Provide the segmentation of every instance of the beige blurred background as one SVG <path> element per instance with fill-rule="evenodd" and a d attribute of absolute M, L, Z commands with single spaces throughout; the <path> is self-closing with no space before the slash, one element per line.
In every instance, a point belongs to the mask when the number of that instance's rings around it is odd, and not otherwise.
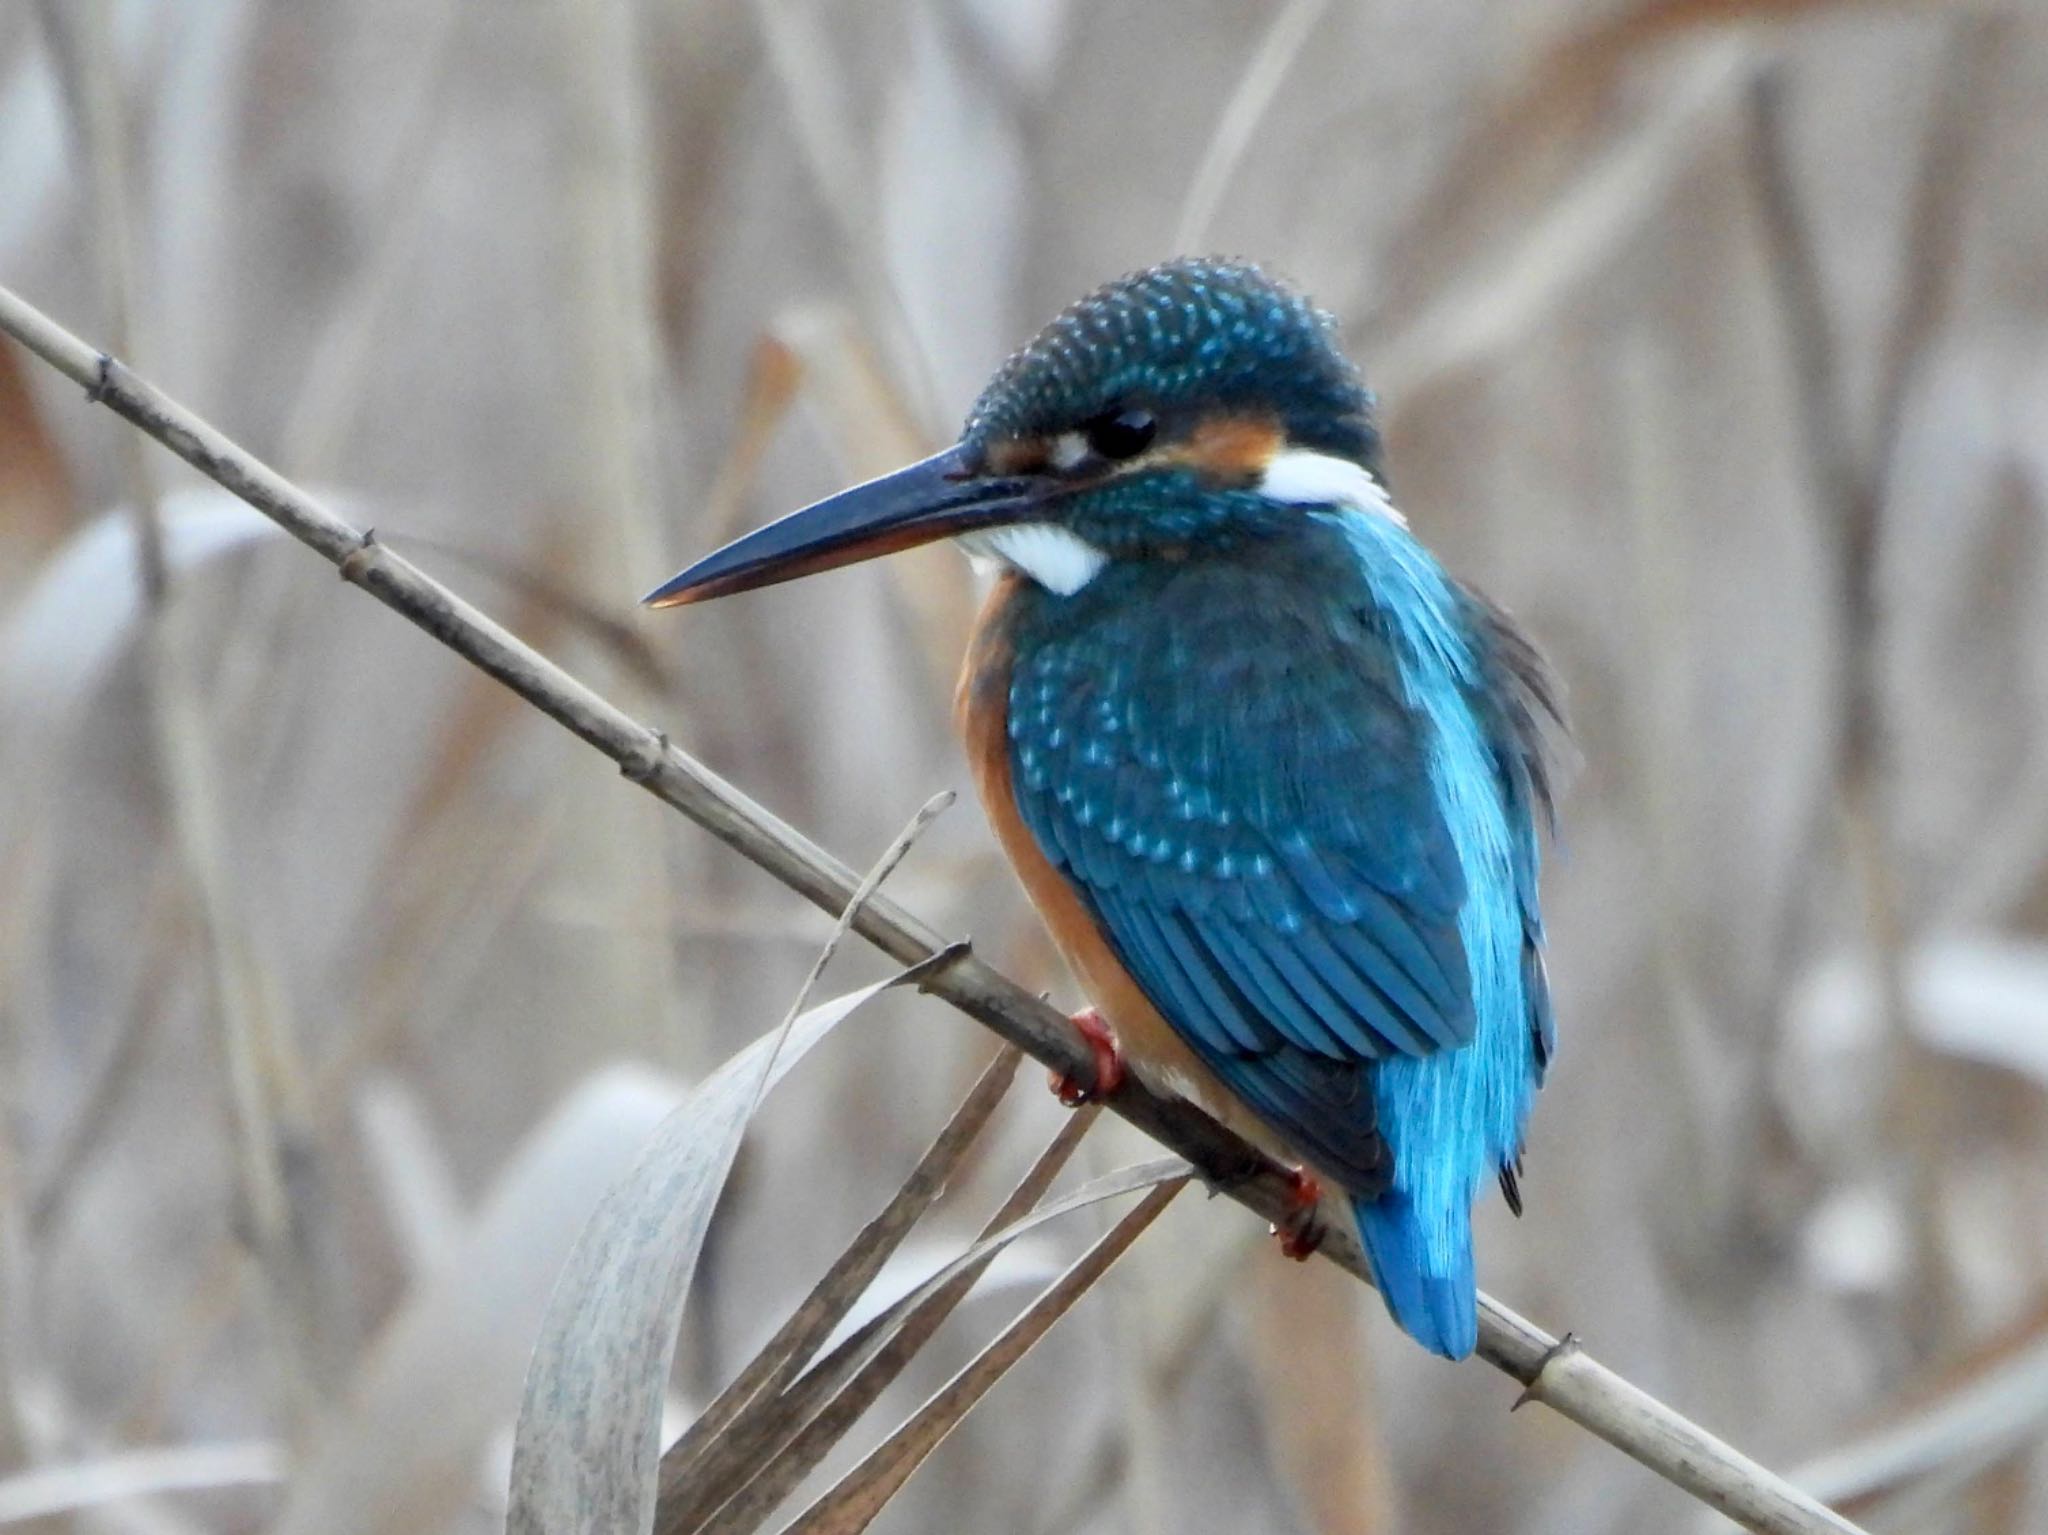
<path fill-rule="evenodd" d="M 1183 249 L 1253 255 L 1319 296 L 1383 396 L 1395 489 L 1418 531 L 1535 632 L 1565 679 L 1579 754 L 1546 884 L 1563 1050 L 1534 1122 L 1520 1223 L 1491 1201 L 1480 1220 L 1483 1286 L 1781 1470 L 1805 1469 L 1877 1531 L 2048 1531 L 2048 651 L 2048 25 L 2033 4 L 1407 0 L 572 0 L 18 1 L 0 8 L 0 280 L 135 366 L 841 854 L 864 864 L 935 789 L 967 785 L 947 721 L 972 578 L 949 549 L 676 615 L 640 614 L 636 596 L 729 533 L 949 440 L 984 375 L 1060 305 L 1103 279 Z M 0 1506 L 25 1470 L 80 1465 L 76 1497 L 117 1493 L 127 1451 L 198 1446 L 189 1490 L 113 1500 L 33 1527 L 143 1532 L 268 1529 L 343 1464 L 356 1498 L 320 1528 L 496 1529 L 524 1347 L 581 1214 L 679 1087 L 779 1020 L 829 923 L 129 432 L 19 350 L 0 345 L 0 1200 Z M 876 1526 L 893 1531 L 1637 1532 L 1716 1528 L 1692 1503 L 1486 1370 L 1429 1360 L 1327 1265 L 1286 1266 L 1242 1210 L 1188 1197 L 990 1398 Z M 678 1413 L 703 1404 L 898 1181 L 992 1047 L 936 1001 L 884 998 L 803 1064 L 755 1125 L 699 1274 L 674 1380 Z M 1076 1003 L 969 802 L 914 851 L 896 895 L 1015 974 Z M 1098 1227 L 1080 1217 L 1005 1264 L 876 1416 L 893 1423 Z M 904 1272 L 937 1261 L 1060 1121 L 1028 1083 Z M 163 495 L 171 609 L 151 618 L 121 505 Z M 155 626 L 179 631 L 189 664 L 166 725 Z M 1084 1158 L 1104 1170 L 1145 1151 L 1106 1124 Z M 886 973 L 849 951 L 828 989 Z"/>

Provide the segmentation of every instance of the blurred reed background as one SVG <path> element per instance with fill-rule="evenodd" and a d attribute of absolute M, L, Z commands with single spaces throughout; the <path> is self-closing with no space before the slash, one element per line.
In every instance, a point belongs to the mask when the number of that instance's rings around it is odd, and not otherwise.
<path fill-rule="evenodd" d="M 948 440 L 985 372 L 1061 304 L 1105 278 L 1184 248 L 1254 255 L 1321 298 L 1383 394 L 1397 494 L 1423 535 L 1534 630 L 1566 680 L 1580 757 L 1547 883 L 1564 1050 L 1535 1120 L 1522 1222 L 1485 1210 L 1480 1278 L 1491 1292 L 1884 1531 L 2048 1530 L 2048 683 L 2048 23 L 2032 5 L 1726 0 L 1253 0 L 459 1 L 21 0 L 0 8 L 0 275 L 858 864 L 963 768 L 949 732 L 950 679 L 974 595 L 965 562 L 944 549 L 677 616 L 638 613 L 637 594 L 731 532 Z M 496 1529 L 521 1369 L 569 1239 L 679 1089 L 778 1021 L 830 925 L 112 419 L 22 352 L 0 344 L 0 1085 L 0 1511 L 39 1530 Z M 1187 1197 L 931 1460 L 878 1529 L 1703 1532 L 1715 1523 L 1636 1465 L 1540 1409 L 1509 1417 L 1507 1382 L 1428 1359 L 1328 1265 L 1285 1265 L 1242 1210 Z M 989 1038 L 934 1002 L 882 997 L 801 1065 L 760 1115 L 710 1234 L 674 1377 L 678 1424 L 722 1385 L 896 1183 L 992 1052 Z M 972 808 L 960 806 L 911 852 L 895 895 L 1012 972 L 1076 1002 Z M 881 1406 L 893 1423 L 1098 1230 L 1084 1215 L 1022 1243 Z M 884 1279 L 900 1290 L 966 1237 L 1062 1113 L 1020 1087 L 958 1189 Z M 162 496 L 162 601 L 123 511 Z M 1098 1172 L 1146 1151 L 1108 1122 L 1082 1151 Z M 886 973 L 850 950 L 833 988 Z"/>

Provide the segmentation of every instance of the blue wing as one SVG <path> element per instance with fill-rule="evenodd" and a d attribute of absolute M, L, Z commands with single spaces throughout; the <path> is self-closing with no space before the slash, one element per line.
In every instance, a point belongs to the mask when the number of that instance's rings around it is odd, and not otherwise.
<path fill-rule="evenodd" d="M 1121 961 L 1198 1056 L 1236 1093 L 1356 1196 L 1385 1188 L 1392 1170 L 1372 1091 L 1375 1062 L 1460 1048 L 1475 1034 L 1473 987 L 1458 928 L 1465 878 L 1430 776 L 1427 720 L 1404 699 L 1393 648 L 1362 593 L 1253 560 L 1105 571 L 1086 596 L 1044 608 L 1016 658 L 1009 702 L 1013 786 L 1026 824 L 1102 924 Z M 1501 756 L 1505 792 L 1541 796 L 1540 766 L 1526 768 L 1504 714 Z M 1526 898 L 1533 944 L 1536 939 L 1532 840 Z"/>

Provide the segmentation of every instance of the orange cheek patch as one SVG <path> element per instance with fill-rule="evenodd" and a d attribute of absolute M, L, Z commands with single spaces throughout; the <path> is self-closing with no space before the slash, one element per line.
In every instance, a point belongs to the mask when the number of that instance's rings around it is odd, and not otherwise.
<path fill-rule="evenodd" d="M 1006 476 L 1033 473 L 1043 470 L 1048 464 L 1049 446 L 1042 438 L 1010 438 L 991 444 L 987 451 L 987 468 L 994 473 Z"/>
<path fill-rule="evenodd" d="M 1284 443 L 1284 433 L 1278 422 L 1266 417 L 1222 416 L 1203 420 L 1186 439 L 1157 456 L 1161 461 L 1186 465 L 1211 482 L 1235 487 L 1255 483 Z"/>

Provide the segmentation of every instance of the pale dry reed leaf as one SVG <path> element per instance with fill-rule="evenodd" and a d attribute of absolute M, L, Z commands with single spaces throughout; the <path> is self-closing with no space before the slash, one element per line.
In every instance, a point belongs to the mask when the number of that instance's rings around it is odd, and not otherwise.
<path fill-rule="evenodd" d="M 91 695 L 112 664 L 134 638 L 144 610 L 132 517 L 123 510 L 102 515 L 72 534 L 51 557 L 0 628 L 0 714 L 15 731 L 28 719 L 52 720 Z M 168 556 L 175 571 L 191 572 L 207 562 L 278 536 L 276 526 L 234 497 L 210 486 L 173 491 L 161 502 Z"/>
<path fill-rule="evenodd" d="M 923 833 L 958 797 L 948 788 L 930 796 L 860 880 L 836 919 L 833 929 L 820 948 L 782 1024 L 781 1032 L 786 1035 L 794 1028 L 799 1010 L 805 1007 L 829 963 L 853 927 L 853 923 L 883 882 L 894 872 Z M 909 968 L 900 978 L 923 974 L 938 966 L 941 961 L 967 949 L 964 942 Z M 756 1090 L 756 1105 L 773 1080 L 773 1054 L 768 1065 L 764 1066 Z"/>
<path fill-rule="evenodd" d="M 850 1316 L 927 1210 L 940 1196 L 1010 1088 L 1022 1053 L 1007 1045 L 994 1056 L 941 1131 L 883 1209 L 860 1230 L 778 1330 L 664 1455 L 663 1482 L 686 1478 L 700 1450 L 756 1398 L 780 1393 Z"/>
<path fill-rule="evenodd" d="M 648 86 L 640 40 L 643 6 L 636 0 L 558 0 L 542 17 L 552 33 L 547 81 L 561 125 L 561 167 L 552 193 L 561 217 L 562 268 L 558 296 L 568 318 L 564 354 L 572 404 L 559 423 L 578 521 L 576 536 L 563 544 L 565 573 L 584 589 L 623 595 L 636 589 L 659 559 L 662 539 L 659 492 L 667 369 L 655 292 L 655 178 L 644 121 Z M 611 903 L 613 920 L 595 939 L 613 1024 L 626 1040 L 673 1041 L 685 1036 L 684 1018 L 700 1014 L 709 1002 L 670 947 L 633 926 L 643 912 L 665 924 L 680 902 L 676 868 L 643 807 L 620 803 L 591 785 L 590 798 L 577 809 L 583 832 L 558 850 L 574 878 Z M 637 715 L 658 703 L 631 674 L 612 683 Z"/>
<path fill-rule="evenodd" d="M 9 188 L 9 195 L 0 201 L 0 250 L 15 253 L 48 221 L 45 204 L 63 183 L 69 171 L 69 144 L 57 72 L 48 65 L 34 39 L 25 39 L 11 50 L 11 67 L 0 89 L 0 185 Z M 27 6 L 11 8 L 24 21 L 29 21 Z"/>
<path fill-rule="evenodd" d="M 354 1000 L 346 1028 L 330 1045 L 313 1072 L 317 1116 L 324 1119 L 359 1072 L 410 1033 L 413 1043 L 423 1043 L 420 1020 L 461 1016 L 468 989 L 487 971 L 493 944 L 531 897 L 531 889 L 568 816 L 559 793 L 510 832 L 471 800 L 458 803 L 462 814 L 429 823 L 410 843 L 414 857 L 436 855 L 432 892 L 401 908 L 415 919 L 397 928 L 373 949 L 373 964 L 343 969 Z M 446 851 L 447 845 L 467 836 L 466 857 Z"/>
<path fill-rule="evenodd" d="M 951 1262 L 958 1251 L 958 1242 L 931 1236 L 906 1242 L 819 1348 L 828 1353 L 898 1306 L 937 1269 Z M 982 1302 L 1019 1286 L 1035 1289 L 1057 1276 L 1061 1254 L 1052 1240 L 1022 1239 L 1003 1248 L 978 1282 L 973 1297 Z"/>
<path fill-rule="evenodd" d="M 159 858 L 147 880 L 144 913 L 134 937 L 133 980 L 118 1032 L 96 1077 L 81 1099 L 47 1164 L 26 1211 L 30 1244 L 42 1238 L 66 1211 L 81 1178 L 124 1122 L 123 1111 L 144 1075 L 148 1046 L 162 1017 L 177 938 L 172 867 L 167 858 Z"/>
<path fill-rule="evenodd" d="M 846 477 L 865 481 L 928 453 L 931 444 L 886 372 L 858 316 L 840 304 L 816 303 L 790 307 L 775 316 L 768 339 L 784 348 L 797 363 L 803 400 L 821 414 L 828 439 L 839 452 Z"/>
<path fill-rule="evenodd" d="M 2048 1090 L 2048 948 L 2041 942 L 1979 933 L 1936 938 L 1918 945 L 1904 958 L 1911 1024 L 1922 1043 L 1947 1054 L 2016 1072 Z M 1794 992 L 1792 1019 L 1806 1057 L 1805 1070 L 1821 1071 L 1816 1054 L 1869 1047 L 1877 1011 L 1877 984 L 1862 958 L 1840 954 L 1807 973 Z"/>
<path fill-rule="evenodd" d="M 1048 1222 L 1100 1202 L 1189 1176 L 1189 1166 L 1179 1158 L 1160 1158 L 1108 1174 L 1001 1226 L 942 1267 L 809 1371 L 777 1404 L 781 1421 L 763 1438 L 788 1444 L 721 1507 L 710 1500 L 723 1489 L 723 1481 L 703 1488 L 677 1488 L 673 1515 L 666 1504 L 655 1528 L 660 1535 L 700 1529 L 708 1535 L 741 1535 L 756 1528 L 816 1467 L 924 1345 L 1003 1249 Z"/>
<path fill-rule="evenodd" d="M 364 1083 L 354 1097 L 357 1138 L 364 1149 L 371 1182 L 393 1234 L 395 1251 L 410 1276 L 418 1278 L 445 1265 L 464 1225 L 455 1178 L 418 1094 L 405 1081 L 381 1072 Z"/>
<path fill-rule="evenodd" d="M 358 156 L 377 165 L 365 207 L 375 210 L 376 236 L 368 256 L 355 262 L 344 289 L 328 305 L 326 317 L 299 377 L 290 409 L 278 430 L 277 460 L 298 477 L 321 479 L 342 469 L 342 451 L 358 409 L 371 390 L 384 320 L 391 316 L 407 262 L 425 229 L 433 203 L 433 157 L 453 103 L 452 80 L 466 8 L 457 0 L 437 0 L 420 10 L 427 31 L 402 62 L 408 74 L 386 86 L 395 102 L 386 117 L 385 142 Z"/>
<path fill-rule="evenodd" d="M 152 337 L 165 359 L 175 359 L 181 383 L 206 396 L 217 393 L 234 331 L 222 321 L 248 303 L 237 281 L 245 270 L 232 257 L 247 246 L 249 205 L 238 138 L 251 114 L 265 104 L 255 68 L 267 7 L 258 0 L 210 0 L 195 7 L 119 6 L 116 15 L 123 54 L 139 54 L 163 31 L 168 46 L 148 136 L 154 173 L 143 192 L 142 222 L 153 232 L 151 265 Z M 223 216 L 229 207 L 243 210 L 239 217 Z"/>
<path fill-rule="evenodd" d="M 1035 4 L 1019 4 L 1014 0 L 969 0 L 960 7 L 960 19 L 976 28 L 976 37 L 992 64 L 1012 90 L 1035 94 L 1043 91 L 1060 64 L 1071 23 L 1071 0 L 1040 0 Z"/>
<path fill-rule="evenodd" d="M 518 1410 L 520 1384 L 556 1275 L 601 1196 L 631 1168 L 650 1136 L 691 1095 L 671 1079 L 638 1068 L 612 1067 L 583 1082 L 527 1139 L 508 1161 L 446 1264 L 416 1287 L 367 1354 L 338 1416 L 327 1424 L 294 1481 L 275 1535 L 396 1535 L 441 1527 L 467 1501 L 490 1436 Z"/>
<path fill-rule="evenodd" d="M 586 1531 L 604 1535 L 642 1535 L 652 1522 L 661 1413 L 682 1305 L 715 1207 L 748 1121 L 763 1094 L 835 1026 L 885 990 L 917 979 L 953 958 L 951 952 L 810 1009 L 757 1039 L 694 1089 L 656 1130 L 626 1177 L 613 1185 L 590 1217 L 555 1285 L 529 1371 L 515 1436 L 507 1529 L 517 1535 Z"/>
<path fill-rule="evenodd" d="M 1186 1185 L 1189 1175 L 1186 1171 L 1158 1185 L 1094 1244 L 1046 1291 L 945 1386 L 799 1518 L 786 1527 L 785 1535 L 850 1535 L 866 1528 L 915 1471 L 1000 1379 L 1012 1369 L 1059 1318 L 1097 1282 Z"/>
<path fill-rule="evenodd" d="M 241 1443 L 201 1444 L 127 1451 L 65 1464 L 41 1466 L 0 1479 L 0 1526 L 63 1515 L 84 1516 L 86 1512 L 115 1502 L 181 1492 L 207 1492 L 227 1488 L 276 1486 L 285 1479 L 289 1460 L 283 1447 L 267 1440 Z"/>
<path fill-rule="evenodd" d="M 698 1529 L 744 1487 L 763 1518 L 829 1452 L 937 1329 L 977 1280 L 982 1269 L 970 1267 L 903 1317 L 892 1338 L 879 1338 L 883 1318 L 876 1319 L 776 1397 L 758 1398 L 685 1465 L 680 1454 L 664 1457 L 657 1525 L 658 1535 L 676 1535 Z M 1087 1107 L 1066 1120 L 980 1233 L 984 1238 L 1028 1212 L 1062 1171 L 1100 1111 Z"/>

